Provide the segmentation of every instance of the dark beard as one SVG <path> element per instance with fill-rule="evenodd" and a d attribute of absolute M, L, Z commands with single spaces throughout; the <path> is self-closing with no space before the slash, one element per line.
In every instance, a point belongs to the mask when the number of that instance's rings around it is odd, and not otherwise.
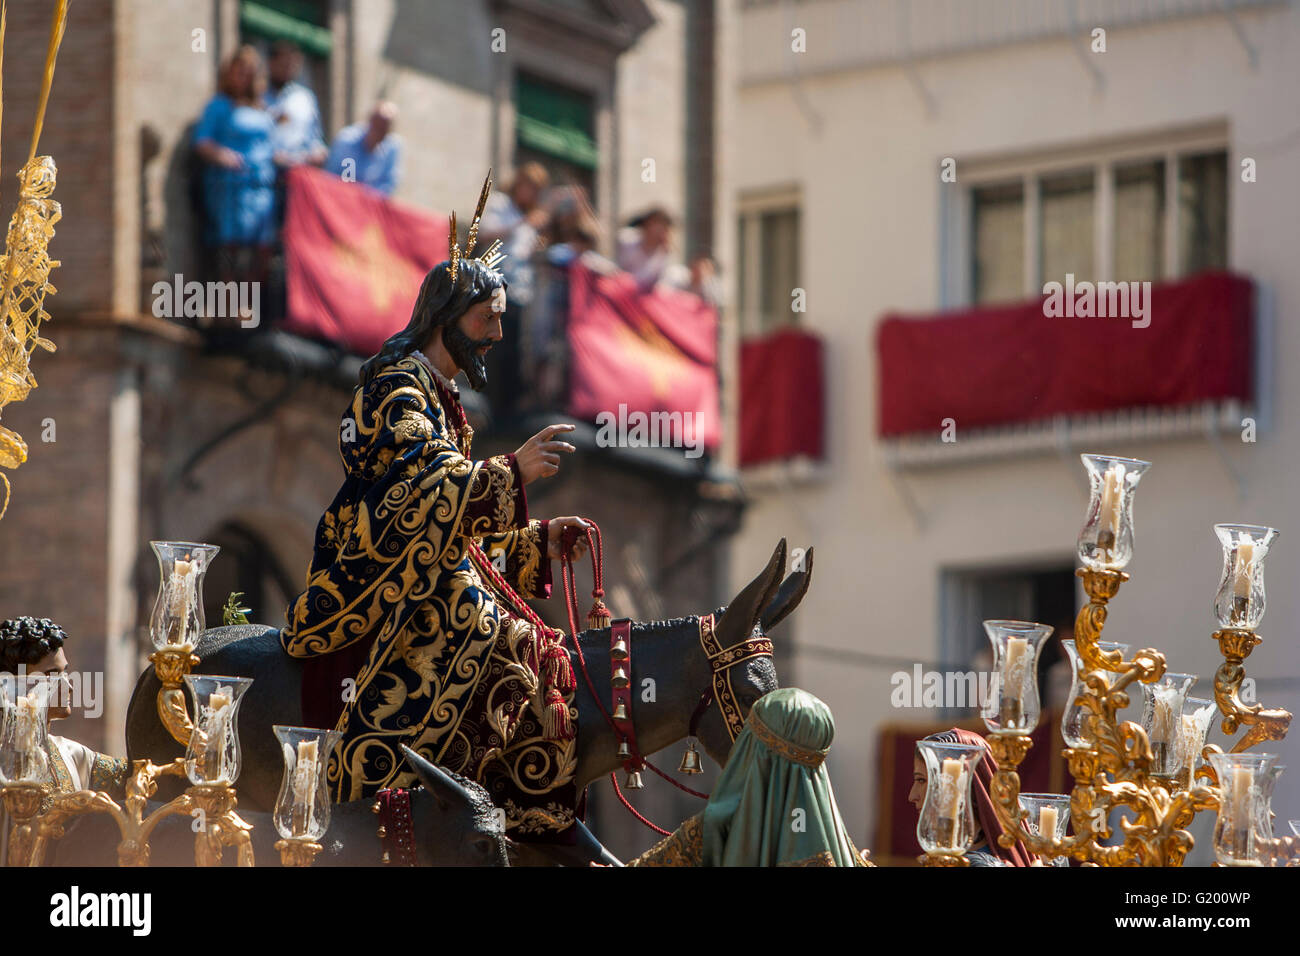
<path fill-rule="evenodd" d="M 486 356 L 478 353 L 479 349 L 492 344 L 492 339 L 472 340 L 455 323 L 444 327 L 443 336 L 443 344 L 456 366 L 464 372 L 472 390 L 481 391 L 487 386 Z"/>

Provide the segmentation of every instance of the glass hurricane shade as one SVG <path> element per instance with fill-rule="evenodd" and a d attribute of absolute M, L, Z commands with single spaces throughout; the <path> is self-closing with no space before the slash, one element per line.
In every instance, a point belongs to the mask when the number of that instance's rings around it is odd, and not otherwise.
<path fill-rule="evenodd" d="M 203 578 L 220 548 L 214 545 L 190 542 L 152 541 L 151 545 L 158 559 L 160 570 L 159 590 L 150 620 L 150 635 L 155 648 L 196 643 L 206 628 L 203 597 Z"/>
<path fill-rule="evenodd" d="M 285 839 L 307 838 L 318 842 L 328 830 L 331 814 L 331 801 L 326 772 L 332 752 L 342 735 L 333 730 L 275 725 L 273 730 L 280 743 L 285 765 L 284 775 L 274 810 L 273 821 L 280 836 Z"/>
<path fill-rule="evenodd" d="M 185 675 L 185 680 L 190 689 L 193 702 L 193 727 L 185 758 L 185 769 L 190 782 L 195 785 L 234 784 L 240 772 L 241 756 L 237 723 L 239 706 L 245 693 L 254 681 L 248 678 L 207 675 Z"/>
<path fill-rule="evenodd" d="M 1080 456 L 1088 475 L 1090 495 L 1085 521 L 1077 539 L 1077 554 L 1084 567 L 1095 570 L 1122 570 L 1132 561 L 1134 545 L 1133 501 L 1137 485 L 1151 462 L 1112 456 L 1085 454 Z"/>

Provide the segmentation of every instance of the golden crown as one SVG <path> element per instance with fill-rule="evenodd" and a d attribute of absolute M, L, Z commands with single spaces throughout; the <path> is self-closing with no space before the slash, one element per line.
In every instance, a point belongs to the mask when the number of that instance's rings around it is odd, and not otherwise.
<path fill-rule="evenodd" d="M 451 212 L 449 228 L 449 270 L 451 282 L 455 284 L 458 274 L 461 257 L 469 258 L 476 245 L 478 232 L 485 205 L 493 184 L 491 167 L 488 172 L 482 188 L 475 213 L 469 231 L 465 248 L 462 254 L 457 239 L 457 224 L 455 211 Z M 502 242 L 498 238 L 477 259 L 490 269 L 495 269 L 506 256 L 501 252 Z"/>

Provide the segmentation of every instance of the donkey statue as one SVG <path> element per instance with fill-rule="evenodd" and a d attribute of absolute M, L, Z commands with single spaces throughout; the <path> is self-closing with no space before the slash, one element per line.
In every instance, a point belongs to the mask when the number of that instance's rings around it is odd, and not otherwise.
<path fill-rule="evenodd" d="M 411 751 L 405 755 L 424 785 L 411 793 L 412 834 L 419 866 L 508 866 L 508 843 L 501 820 L 486 790 L 476 783 L 435 765 Z M 340 803 L 333 808 L 329 830 L 322 842 L 323 848 L 312 864 L 317 867 L 380 866 L 384 847 L 377 837 L 372 799 Z M 116 823 L 106 814 L 87 814 L 68 825 L 66 836 L 50 845 L 47 866 L 118 866 L 117 847 L 120 836 Z M 193 822 L 187 814 L 166 817 L 155 827 L 150 842 L 151 866 L 191 866 L 195 863 Z M 252 842 L 256 866 L 281 866 L 280 853 L 273 848 L 278 836 L 270 812 L 239 809 L 242 819 L 253 825 Z M 151 803 L 146 813 L 157 807 Z"/>
<path fill-rule="evenodd" d="M 239 625 L 207 629 L 193 652 L 201 659 L 193 672 L 255 678 L 240 710 L 242 769 L 238 784 L 240 809 L 271 810 L 277 797 L 283 769 L 280 749 L 271 727 L 276 724 L 301 725 L 301 663 L 282 652 L 277 629 L 262 625 Z M 733 734 L 718 705 L 695 714 L 703 693 L 712 687 L 716 668 L 701 643 L 699 615 L 666 621 L 634 623 L 631 630 L 631 684 L 638 687 L 643 676 L 655 679 L 657 704 L 631 714 L 641 752 L 647 756 L 689 737 L 692 727 L 705 752 L 721 766 L 727 762 Z M 813 552 L 808 548 L 800 568 L 782 580 L 787 558 L 787 542 L 782 538 L 764 569 L 726 606 L 714 612 L 716 645 L 727 648 L 764 635 L 797 607 L 810 585 Z M 579 677 L 575 699 L 579 728 L 575 780 L 578 790 L 619 768 L 618 737 L 600 713 L 612 711 L 610 629 L 602 628 L 583 631 L 576 637 L 602 704 L 598 706 L 584 680 Z M 154 705 L 161 685 L 151 665 L 139 678 L 127 712 L 127 752 L 132 759 L 172 760 L 183 752 L 159 721 Z M 779 687 L 771 656 L 752 656 L 716 670 L 727 675 L 742 717 L 759 697 Z M 601 858 L 599 844 L 588 845 L 594 859 Z"/>

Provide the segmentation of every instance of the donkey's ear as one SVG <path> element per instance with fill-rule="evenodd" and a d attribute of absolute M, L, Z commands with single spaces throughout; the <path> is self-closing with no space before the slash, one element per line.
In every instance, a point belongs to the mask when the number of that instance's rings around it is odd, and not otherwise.
<path fill-rule="evenodd" d="M 781 585 L 775 597 L 763 610 L 760 620 L 763 630 L 767 632 L 795 610 L 807 592 L 810 585 L 813 566 L 813 548 L 809 547 L 803 555 L 802 569 L 790 575 Z"/>
<path fill-rule="evenodd" d="M 478 802 L 473 794 L 456 780 L 440 768 L 405 745 L 400 745 L 407 762 L 429 792 L 435 797 L 440 809 L 445 812 L 454 807 L 473 807 Z"/>
<path fill-rule="evenodd" d="M 727 608 L 718 624 L 718 631 L 727 633 L 728 639 L 723 646 L 738 642 L 746 638 L 758 621 L 761 609 L 767 606 L 777 591 L 786 559 L 787 541 L 782 537 L 767 565 L 736 597 Z"/>

